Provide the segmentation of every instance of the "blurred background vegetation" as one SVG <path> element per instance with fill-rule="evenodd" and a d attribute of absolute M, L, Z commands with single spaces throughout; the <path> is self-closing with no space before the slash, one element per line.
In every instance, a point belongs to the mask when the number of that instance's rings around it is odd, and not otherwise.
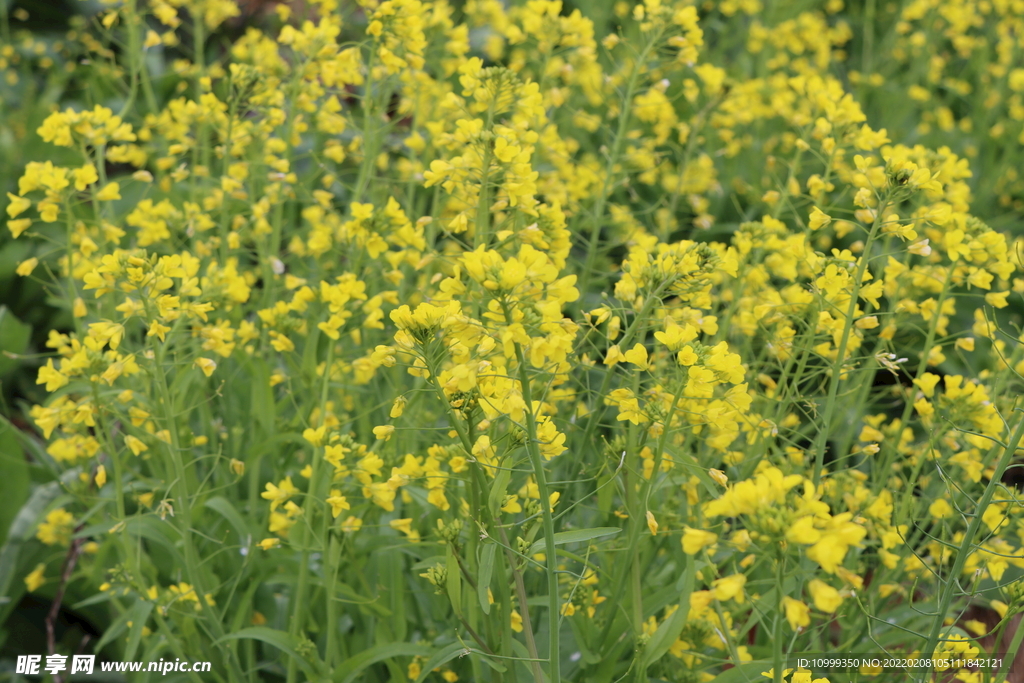
<path fill-rule="evenodd" d="M 753 19 L 740 13 L 727 19 L 730 23 L 759 21 L 766 27 L 799 20 L 805 11 L 825 15 L 830 25 L 850 33 L 843 54 L 833 54 L 834 70 L 861 104 L 872 127 L 887 129 L 890 139 L 937 148 L 945 146 L 970 160 L 972 169 L 973 213 L 993 227 L 1019 237 L 1024 209 L 1024 159 L 1020 121 L 1024 119 L 1024 80 L 1007 90 L 1007 75 L 993 72 L 995 40 L 979 33 L 970 45 L 945 38 L 943 23 L 909 29 L 902 20 L 908 3 L 882 0 L 765 0 L 763 11 Z M 126 100 L 116 56 L 119 46 L 102 46 L 93 38 L 103 4 L 97 0 L 0 0 L 0 212 L 28 161 L 50 159 L 59 164 L 70 150 L 43 143 L 34 130 L 55 107 L 89 108 L 98 103 L 120 112 Z M 34 484 L 54 481 L 44 457 L 34 458 L 28 424 L 22 417 L 29 406 L 45 398 L 35 381 L 49 331 L 71 328 L 70 312 L 52 303 L 40 279 L 16 277 L 16 264 L 35 255 L 46 263 L 46 231 L 63 228 L 37 225 L 43 240 L 14 240 L 7 229 L 0 230 L 0 473 L 0 546 L 5 540 L 14 517 L 27 501 Z M 0 650 L 8 654 L 45 652 L 45 634 L 40 627 L 49 603 L 31 594 L 16 605 L 0 602 Z M 179 94 L 172 63 L 191 54 L 186 24 L 178 47 L 157 46 L 145 53 L 158 107 Z M 241 16 L 225 24 L 208 42 L 210 64 L 248 27 L 269 23 L 276 3 L 262 0 L 240 1 Z M 758 59 L 731 35 L 722 12 L 701 17 L 709 52 L 724 51 L 737 70 L 758 71 Z M 618 16 L 632 6 L 613 0 L 564 0 L 564 14 L 577 8 L 594 21 L 598 36 L 614 28 Z M 63 609 L 56 636 L 73 650 L 84 634 L 93 631 L 88 605 Z M 149 113 L 145 98 L 139 98 L 125 116 L 135 124 Z M 910 30 L 930 33 L 919 41 L 902 39 Z M 63 603 L 71 606 L 87 597 L 68 594 Z M 303 16 L 301 2 L 291 2 L 295 15 Z M 463 1 L 451 0 L 457 16 Z M 922 45 L 916 52 L 896 45 Z M 724 3 L 705 2 L 706 9 Z M 746 163 L 740 158 L 723 163 Z"/>

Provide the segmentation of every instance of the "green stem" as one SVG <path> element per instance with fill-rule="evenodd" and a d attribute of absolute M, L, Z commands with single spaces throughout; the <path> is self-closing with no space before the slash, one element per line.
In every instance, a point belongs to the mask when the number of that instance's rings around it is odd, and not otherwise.
<path fill-rule="evenodd" d="M 1013 638 L 1003 657 L 1003 661 L 994 683 L 1004 683 L 1009 673 L 1009 668 L 1015 660 L 1018 651 L 1024 638 L 1024 628 L 1020 628 L 1019 625 L 1014 630 Z M 1003 629 L 1000 629 L 994 642 L 999 643 L 1003 642 L 1002 637 Z M 1013 615 L 1009 615 L 1005 621 L 1006 625 L 1009 625 Z"/>
<path fill-rule="evenodd" d="M 196 68 L 195 93 L 196 102 L 198 102 L 202 94 L 201 80 L 205 73 L 206 68 L 205 59 L 205 27 L 203 17 L 197 14 L 193 14 L 194 64 Z"/>
<path fill-rule="evenodd" d="M 661 295 L 664 287 L 660 287 L 645 299 L 640 310 L 624 333 L 622 339 L 619 343 L 620 347 L 627 348 L 642 323 L 648 322 L 654 306 L 661 303 Z M 598 405 L 591 412 L 585 428 L 582 442 L 588 445 L 592 444 L 593 433 L 597 426 L 599 416 L 602 412 L 602 406 Z M 614 366 L 606 371 L 597 395 L 601 399 L 607 395 L 614 372 Z"/>
<path fill-rule="evenodd" d="M 325 660 L 328 670 L 332 670 L 336 652 L 337 626 L 337 602 L 335 598 L 335 593 L 340 565 L 341 543 L 337 537 L 331 537 L 329 543 L 327 558 L 327 594 L 326 598 L 327 626 L 325 653 Z M 325 514 L 325 523 L 327 519 Z"/>
<path fill-rule="evenodd" d="M 484 151 L 481 174 L 481 184 L 479 190 L 479 196 L 475 220 L 474 241 L 474 246 L 487 245 L 490 240 L 490 198 L 489 183 L 490 169 L 493 153 L 494 140 L 490 139 L 484 143 Z M 494 101 L 492 100 L 488 110 L 485 130 L 490 133 L 493 128 L 493 115 Z"/>
<path fill-rule="evenodd" d="M 520 609 L 520 615 L 531 667 L 535 683 L 546 683 L 540 665 L 540 658 L 533 631 L 532 621 L 529 613 L 528 596 L 522 574 L 517 567 L 517 560 L 511 549 L 510 543 L 506 532 L 499 520 L 495 520 L 492 526 L 497 530 L 504 553 L 512 574 Z M 467 454 L 472 452 L 472 442 L 464 427 L 457 417 L 441 386 L 434 368 L 429 368 L 431 382 L 439 399 L 445 407 L 451 426 L 456 431 Z M 511 595 L 509 599 L 507 610 L 503 607 L 503 616 L 507 613 L 508 618 L 502 626 L 503 629 L 509 629 L 511 616 Z M 473 468 L 474 476 L 478 476 L 479 468 Z M 507 638 L 511 642 L 511 634 Z"/>
<path fill-rule="evenodd" d="M 950 293 L 953 271 L 956 264 L 951 264 L 946 271 L 942 289 L 937 304 L 935 314 L 930 324 L 929 328 L 914 377 L 914 381 L 921 379 L 928 365 L 928 358 L 936 336 L 943 305 Z M 881 460 L 882 464 L 877 477 L 873 483 L 873 492 L 876 496 L 888 480 L 892 463 L 897 454 L 899 443 L 899 434 L 886 441 Z M 910 394 L 906 400 L 900 420 L 901 427 L 907 425 L 914 407 L 912 398 L 915 390 L 910 390 Z M 916 477 L 909 481 L 916 481 Z"/>
<path fill-rule="evenodd" d="M 289 632 L 293 638 L 298 638 L 302 632 L 303 614 L 310 608 L 305 602 L 305 595 L 308 587 L 309 575 L 310 536 L 312 526 L 312 518 L 316 510 L 316 505 L 319 501 L 319 470 L 323 447 L 318 445 L 313 451 L 310 476 L 306 499 L 303 508 L 303 518 L 301 546 L 301 560 L 298 579 L 289 627 Z M 326 421 L 326 404 L 329 391 L 331 368 L 333 361 L 334 345 L 333 340 L 329 340 L 325 363 L 319 410 L 321 425 Z M 298 661 L 294 658 L 290 658 L 287 673 L 287 683 L 295 683 L 298 673 Z M 327 624 L 331 632 L 335 629 L 335 623 Z M 329 603 L 333 601 L 334 595 L 327 595 Z M 313 336 L 310 343 L 315 343 L 317 337 Z"/>
<path fill-rule="evenodd" d="M 527 423 L 527 449 L 536 481 L 540 498 L 545 546 L 546 575 L 548 580 L 549 636 L 549 680 L 553 683 L 560 683 L 559 599 L 557 577 L 557 558 L 555 550 L 554 527 L 552 511 L 542 456 L 539 449 L 531 386 L 526 361 L 520 344 L 516 341 L 515 348 L 522 394 L 527 407 L 526 415 Z"/>
<path fill-rule="evenodd" d="M 373 74 L 376 51 L 372 46 L 367 63 L 367 74 L 362 105 L 363 111 L 363 151 L 364 157 L 359 172 L 355 189 L 353 195 L 354 201 L 363 201 L 372 173 L 371 169 L 375 161 L 374 150 L 376 146 L 375 136 L 376 130 L 373 112 L 374 108 L 373 89 Z"/>
<path fill-rule="evenodd" d="M 776 597 L 776 608 L 774 617 L 772 650 L 773 654 L 773 677 L 774 683 L 783 683 L 783 645 L 784 641 L 782 632 L 783 618 L 783 588 L 785 556 L 780 554 L 776 571 L 775 581 Z M 724 623 L 721 628 L 726 628 Z"/>
<path fill-rule="evenodd" d="M 1022 416 L 1011 436 L 980 499 L 959 547 L 947 581 L 943 585 L 940 591 L 939 600 L 926 645 L 921 652 L 921 656 L 926 659 L 931 658 L 939 641 L 945 618 L 948 613 L 958 586 L 958 579 L 971 553 L 974 540 L 983 521 L 983 517 L 997 489 L 1001 484 L 1002 477 L 1011 461 L 1024 434 L 1024 418 Z M 931 677 L 931 671 L 924 671 L 917 679 L 919 683 L 923 683 Z M 1015 412 L 1022 412 L 1019 408 Z"/>
<path fill-rule="evenodd" d="M 862 77 L 866 79 L 870 74 L 873 68 L 873 52 L 876 4 L 876 0 L 866 0 L 865 11 L 865 17 L 863 29 L 864 33 L 864 37 L 862 51 Z"/>
<path fill-rule="evenodd" d="M 197 596 L 197 606 L 215 640 L 219 641 L 225 634 L 224 628 L 213 607 L 206 600 L 205 580 L 200 570 L 200 564 L 193 539 L 192 522 L 192 512 L 187 474 L 182 456 L 172 399 L 167 383 L 164 368 L 166 345 L 156 344 L 156 358 L 153 370 L 154 378 L 163 409 L 165 425 L 170 434 L 171 442 L 168 449 L 175 478 L 174 487 L 176 502 L 176 516 L 180 521 L 180 530 L 187 576 Z M 229 668 L 229 680 L 242 681 L 244 677 L 231 647 L 225 647 Z"/>
<path fill-rule="evenodd" d="M 820 482 L 826 448 L 836 407 L 839 386 L 842 380 L 842 369 L 846 359 L 847 348 L 854 325 L 854 319 L 863 278 L 869 264 L 871 249 L 877 236 L 887 204 L 884 200 L 879 206 L 856 271 L 844 322 L 843 331 L 836 357 L 831 370 L 831 380 L 825 406 L 822 423 L 819 429 L 817 440 L 813 476 L 813 482 L 816 487 Z"/>
<path fill-rule="evenodd" d="M 659 29 L 643 49 L 633 67 L 619 114 L 618 126 L 612 148 L 609 156 L 602 188 L 594 205 L 591 229 L 583 270 L 580 276 L 580 292 L 588 293 L 591 276 L 596 261 L 605 207 L 614 185 L 615 171 L 625 143 L 627 131 L 631 116 L 632 108 L 631 104 L 639 83 L 647 59 L 651 52 L 660 41 L 663 29 Z"/>

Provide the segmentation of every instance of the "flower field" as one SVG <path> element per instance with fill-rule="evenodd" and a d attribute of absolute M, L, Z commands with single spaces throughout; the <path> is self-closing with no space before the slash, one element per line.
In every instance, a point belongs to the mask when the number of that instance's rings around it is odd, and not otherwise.
<path fill-rule="evenodd" d="M 77 0 L 0 4 L 0 424 L 0 681 L 87 681 L 59 660 L 89 654 L 101 662 L 209 662 L 209 668 L 128 671 L 106 681 L 454 683 L 1024 682 L 1024 497 L 1024 0 L 294 0 Z"/>

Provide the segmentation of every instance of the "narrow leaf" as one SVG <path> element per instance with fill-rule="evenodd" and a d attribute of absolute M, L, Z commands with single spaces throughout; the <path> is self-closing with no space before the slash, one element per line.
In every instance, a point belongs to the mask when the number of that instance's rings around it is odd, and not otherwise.
<path fill-rule="evenodd" d="M 429 656 L 432 651 L 430 647 L 409 643 L 390 643 L 376 646 L 364 651 L 357 655 L 348 659 L 337 668 L 334 673 L 334 683 L 352 683 L 358 678 L 360 673 L 368 667 L 384 660 L 400 657 Z M 431 669 L 425 669 L 428 673 Z"/>
<path fill-rule="evenodd" d="M 137 600 L 131 610 L 131 628 L 123 659 L 128 661 L 133 660 L 141 639 L 146 623 L 155 604 L 146 600 Z"/>
<path fill-rule="evenodd" d="M 554 535 L 554 541 L 555 545 L 563 545 L 572 543 L 583 542 L 598 538 L 614 535 L 619 533 L 623 530 L 618 527 L 597 527 L 593 528 L 559 532 Z M 543 539 L 539 539 L 531 545 L 529 554 L 540 552 L 545 548 L 545 543 Z"/>
<path fill-rule="evenodd" d="M 484 545 L 482 551 L 477 586 L 478 597 L 484 614 L 490 614 L 490 609 L 489 590 L 494 566 L 495 556 L 497 545 L 492 542 Z"/>
<path fill-rule="evenodd" d="M 465 646 L 458 642 L 454 642 L 439 650 L 422 666 L 420 674 L 414 683 L 423 683 L 430 674 L 437 668 L 458 657 L 464 656 L 470 653 Z"/>

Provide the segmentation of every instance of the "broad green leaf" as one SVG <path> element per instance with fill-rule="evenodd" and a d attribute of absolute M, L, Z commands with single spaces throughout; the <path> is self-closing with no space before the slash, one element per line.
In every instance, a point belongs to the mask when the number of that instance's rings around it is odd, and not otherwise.
<path fill-rule="evenodd" d="M 125 529 L 120 533 L 126 533 L 144 538 L 157 544 L 173 556 L 180 566 L 185 564 L 176 545 L 177 539 L 177 533 L 170 524 L 151 516 L 135 516 L 126 520 Z"/>
<path fill-rule="evenodd" d="M 679 595 L 679 606 L 670 617 L 661 623 L 646 645 L 641 666 L 648 667 L 666 654 L 678 638 L 688 618 L 690 596 L 694 586 L 696 571 L 696 562 L 691 558 L 688 562 L 680 582 L 682 586 Z"/>
<path fill-rule="evenodd" d="M 733 683 L 764 682 L 766 679 L 761 674 L 772 668 L 772 662 L 769 660 L 754 660 L 756 661 L 746 662 L 726 670 L 721 673 L 712 680 L 711 683 Z"/>
<path fill-rule="evenodd" d="M 245 521 L 232 504 L 232 503 L 222 496 L 217 496 L 206 501 L 205 506 L 215 511 L 225 518 L 231 525 L 239 536 L 239 545 L 245 545 L 250 534 L 248 527 Z"/>
<path fill-rule="evenodd" d="M 155 604 L 146 600 L 137 600 L 130 611 L 132 625 L 124 655 L 125 660 L 134 660 L 136 651 L 139 645 L 143 629 Z"/>
<path fill-rule="evenodd" d="M 108 626 L 99 641 L 93 646 L 93 650 L 98 653 L 108 644 L 121 637 L 128 628 L 127 623 L 132 620 L 134 613 L 134 609 L 127 609 Z"/>
<path fill-rule="evenodd" d="M 274 432 L 276 412 L 273 388 L 270 384 L 270 373 L 266 362 L 261 359 L 250 358 L 250 397 L 253 414 L 265 434 L 270 436 Z"/>
<path fill-rule="evenodd" d="M 286 632 L 266 627 L 249 627 L 238 632 L 226 635 L 215 643 L 236 639 L 248 639 L 257 640 L 272 646 L 293 658 L 311 680 L 320 680 L 324 677 L 322 673 L 324 668 L 322 662 L 317 661 L 312 662 L 298 653 L 295 639 Z"/>
<path fill-rule="evenodd" d="M 30 489 L 30 478 L 29 467 L 13 427 L 4 423 L 0 423 L 0 469 L 3 473 L 5 494 L 0 500 L 0 545 L 6 541 L 8 530 L 28 497 Z"/>
<path fill-rule="evenodd" d="M 500 514 L 500 509 L 504 500 L 511 473 L 511 468 L 504 467 L 498 470 L 490 489 L 488 496 L 488 506 L 492 515 L 496 517 Z"/>
<path fill-rule="evenodd" d="M 496 543 L 485 543 L 482 550 L 477 585 L 478 598 L 480 602 L 482 611 L 486 614 L 490 614 L 489 589 L 491 582 L 495 559 L 495 555 L 497 547 Z"/>
<path fill-rule="evenodd" d="M 469 651 L 462 643 L 454 642 L 437 651 L 422 667 L 420 675 L 416 679 L 415 683 L 423 683 L 426 679 L 437 668 L 458 657 L 469 655 Z"/>
<path fill-rule="evenodd" d="M 27 502 L 22 506 L 10 527 L 6 541 L 0 551 L 0 595 L 9 598 L 8 602 L 0 604 L 0 623 L 4 623 L 8 614 L 13 608 L 24 586 L 18 586 L 12 591 L 12 585 L 19 574 L 18 560 L 23 544 L 34 535 L 38 521 L 45 510 L 61 493 L 59 482 L 50 482 L 35 489 Z M 71 471 L 77 476 L 78 467 Z"/>
<path fill-rule="evenodd" d="M 21 361 L 6 354 L 21 354 L 25 352 L 31 333 L 31 326 L 18 319 L 6 306 L 0 305 L 0 377 L 17 368 Z"/>
<path fill-rule="evenodd" d="M 429 656 L 433 650 L 427 646 L 408 643 L 390 643 L 370 648 L 347 660 L 335 670 L 333 678 L 335 683 L 353 683 L 364 669 L 379 662 L 397 657 Z"/>
<path fill-rule="evenodd" d="M 559 532 L 554 535 L 554 541 L 555 545 L 563 545 L 573 543 L 582 542 L 613 535 L 620 533 L 622 529 L 618 527 L 598 527 L 586 529 Z M 528 554 L 532 554 L 542 552 L 546 546 L 544 539 L 539 539 L 532 544 Z"/>

